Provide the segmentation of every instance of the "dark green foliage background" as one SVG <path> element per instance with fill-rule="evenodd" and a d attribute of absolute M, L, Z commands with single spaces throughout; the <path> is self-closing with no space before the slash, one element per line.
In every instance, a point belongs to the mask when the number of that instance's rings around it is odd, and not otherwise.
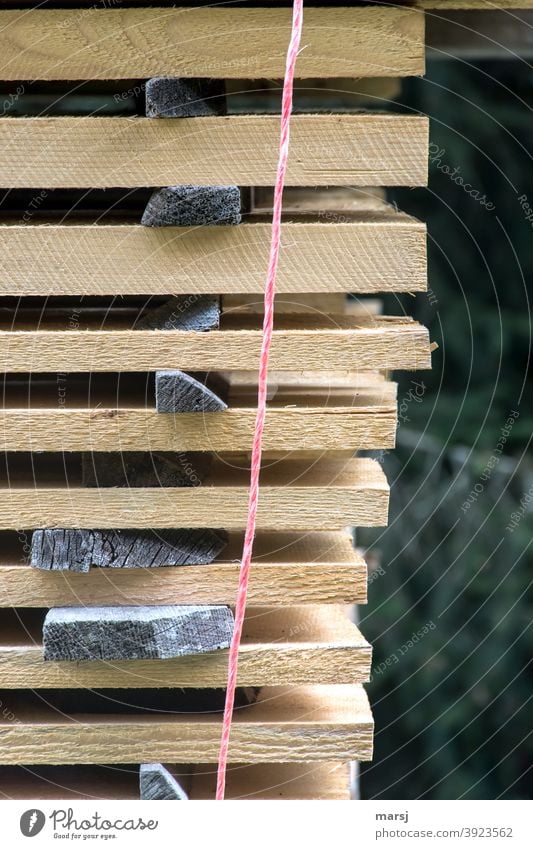
<path fill-rule="evenodd" d="M 362 795 L 367 798 L 529 798 L 532 787 L 533 646 L 530 548 L 533 499 L 513 533 L 505 529 L 533 482 L 532 464 L 528 452 L 532 429 L 531 380 L 528 374 L 531 325 L 528 293 L 533 275 L 533 222 L 528 222 L 518 198 L 524 193 L 533 208 L 533 69 L 520 60 L 469 65 L 458 61 L 430 62 L 426 77 L 405 82 L 402 106 L 431 118 L 430 189 L 396 190 L 390 194 L 399 207 L 428 222 L 431 295 L 387 299 L 385 312 L 405 311 L 427 324 L 439 345 L 432 372 L 400 376 L 399 400 L 406 399 L 398 434 L 398 448 L 383 459 L 392 487 L 390 528 L 379 533 L 359 532 L 358 542 L 380 552 L 382 572 L 372 575 L 369 605 L 361 610 L 361 628 L 374 647 L 374 674 L 369 690 L 376 722 L 375 760 L 362 770 Z M 450 179 L 454 172 L 493 205 L 492 212 Z M 511 410 L 519 413 L 498 453 L 495 449 Z M 426 387 L 418 401 L 408 394 L 414 379 Z M 428 623 L 434 624 L 405 651 L 401 647 Z M 478 490 L 467 509 L 461 508 L 477 484 Z"/>

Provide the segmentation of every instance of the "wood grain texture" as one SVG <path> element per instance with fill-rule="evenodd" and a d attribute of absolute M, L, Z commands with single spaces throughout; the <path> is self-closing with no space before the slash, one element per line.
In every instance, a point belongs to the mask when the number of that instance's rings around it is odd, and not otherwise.
<path fill-rule="evenodd" d="M 0 766 L 0 799 L 93 799 L 139 799 L 138 771 L 113 767 L 77 765 L 73 767 L 60 766 L 16 767 Z M 228 766 L 226 799 L 240 799 L 349 800 L 349 772 L 347 763 L 258 764 L 254 765 L 232 763 Z M 214 799 L 217 768 L 212 764 L 198 764 L 191 768 L 166 764 L 179 781 L 191 780 L 190 799 Z"/>
<path fill-rule="evenodd" d="M 0 50 L 3 79 L 93 79 L 146 78 L 161 75 L 188 77 L 255 78 L 283 76 L 287 41 L 290 33 L 291 9 L 205 8 L 93 9 L 84 10 L 0 11 Z M 302 41 L 306 48 L 299 57 L 297 71 L 299 77 L 367 76 L 371 77 L 404 76 L 424 73 L 424 25 L 422 16 L 407 9 L 337 8 L 333 17 L 329 10 L 309 8 L 306 12 Z"/>
<path fill-rule="evenodd" d="M 254 408 L 226 410 L 222 413 L 198 413 L 162 414 L 149 409 L 101 408 L 86 410 L 46 409 L 0 410 L 0 448 L 9 451 L 141 451 L 226 451 L 251 449 L 255 416 Z M 276 408 L 268 409 L 263 446 L 268 451 L 384 449 L 394 447 L 396 431 L 396 410 L 394 405 L 344 406 Z"/>
<path fill-rule="evenodd" d="M 39 329 L 17 324 L 15 330 L 0 329 L 0 361 L 5 372 L 130 372 L 172 369 L 178 364 L 185 371 L 253 370 L 258 368 L 262 334 L 255 316 L 226 316 L 220 329 L 205 334 L 187 331 L 50 329 L 42 322 Z M 355 318 L 348 316 L 327 318 L 282 316 L 276 325 L 273 334 L 270 361 L 272 370 L 294 370 L 295 363 L 305 370 L 425 369 L 431 366 L 428 330 L 412 320 L 398 317 Z"/>
<path fill-rule="evenodd" d="M 226 606 L 204 605 L 173 605 L 141 605 L 112 607 L 108 605 L 52 608 L 47 613 L 42 626 L 42 649 L 44 661 L 80 661 L 165 660 L 229 648 L 234 624 L 233 612 Z"/>
<path fill-rule="evenodd" d="M 235 604 L 242 547 L 242 535 L 230 534 L 229 546 L 215 562 L 207 566 L 169 567 L 154 569 L 109 570 L 96 568 L 85 574 L 42 572 L 27 565 L 21 541 L 14 534 L 3 533 L 0 538 L 0 605 L 24 608 L 102 604 L 163 604 L 171 602 L 181 604 Z M 361 555 L 353 549 L 351 538 L 346 533 L 260 534 L 255 541 L 248 597 L 251 605 L 279 605 L 366 603 L 366 565 Z"/>
<path fill-rule="evenodd" d="M 245 528 L 248 509 L 249 471 L 227 467 L 220 460 L 201 486 L 189 488 L 128 488 L 85 489 L 76 484 L 66 486 L 60 479 L 24 480 L 13 477 L 0 488 L 0 529 L 13 530 L 20 528 L 167 528 L 179 525 L 183 527 L 216 527 L 230 530 Z M 370 459 L 332 460 L 327 459 L 313 462 L 293 461 L 273 465 L 262 474 L 261 495 L 256 526 L 261 530 L 335 530 L 350 526 L 382 526 L 387 524 L 389 491 L 385 477 L 378 463 Z"/>
<path fill-rule="evenodd" d="M 206 185 L 272 185 L 275 179 L 280 118 L 266 115 L 237 116 L 155 121 L 148 118 L 93 117 L 23 118 L 0 118 L 0 185 L 6 188 L 50 188 L 153 187 L 183 184 Z M 287 185 L 425 185 L 427 181 L 428 143 L 428 121 L 425 117 L 393 115 L 296 115 L 291 122 L 291 148 L 286 179 Z"/>
<path fill-rule="evenodd" d="M 59 764 L 140 763 L 152 760 L 163 762 L 217 763 L 222 718 L 214 714 L 150 716 L 114 716 L 78 714 L 74 717 L 60 716 L 27 691 L 23 693 L 3 690 L 0 694 L 4 711 L 0 724 L 0 763 L 7 765 L 25 764 Z M 366 694 L 360 685 L 319 685 L 294 688 L 263 688 L 258 702 L 235 712 L 230 749 L 230 760 L 250 763 L 279 762 L 370 760 L 372 754 L 373 722 Z M 17 718 L 16 722 L 7 718 L 12 713 Z"/>
<path fill-rule="evenodd" d="M 334 684 L 364 683 L 370 678 L 371 648 L 354 624 L 349 621 L 346 607 L 312 606 L 285 608 L 248 608 L 239 658 L 238 685 L 254 687 L 273 685 Z M 29 611 L 22 615 L 3 611 L 0 632 L 0 673 L 3 688 L 91 688 L 224 687 L 227 680 L 228 651 L 224 650 L 164 660 L 126 660 L 73 662 L 43 661 L 42 632 L 42 611 Z"/>
<path fill-rule="evenodd" d="M 0 295 L 70 295 L 200 293 L 262 293 L 270 239 L 270 224 L 257 222 L 231 226 L 192 228 L 145 228 L 140 225 L 20 224 L 0 226 Z M 283 241 L 277 280 L 278 293 L 417 291 L 426 290 L 426 226 L 404 214 L 374 213 L 336 221 L 285 222 L 282 226 Z"/>
<path fill-rule="evenodd" d="M 468 10 L 470 9 L 492 11 L 503 9 L 521 10 L 533 8 L 533 0 L 417 0 L 416 6 L 424 10 L 444 11 L 449 10 Z"/>

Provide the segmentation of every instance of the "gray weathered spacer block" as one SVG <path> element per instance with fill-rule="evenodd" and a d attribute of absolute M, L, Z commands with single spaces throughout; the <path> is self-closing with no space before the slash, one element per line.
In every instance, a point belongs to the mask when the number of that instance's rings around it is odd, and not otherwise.
<path fill-rule="evenodd" d="M 51 529 L 40 529 L 33 532 L 31 546 L 31 567 L 52 571 L 68 570 L 75 572 L 88 572 L 91 566 L 107 568 L 151 568 L 210 564 L 226 547 L 228 540 L 226 531 L 207 529 L 118 530 Z"/>
<path fill-rule="evenodd" d="M 227 114 L 225 85 L 223 80 L 163 76 L 149 79 L 146 84 L 146 117 L 156 118 L 202 117 L 218 115 L 223 115 Z"/>
<path fill-rule="evenodd" d="M 140 316 L 134 325 L 136 330 L 150 329 L 155 330 L 175 330 L 205 332 L 219 327 L 221 310 L 219 297 L 208 295 L 186 295 L 173 297 L 161 305 L 149 310 Z"/>
<path fill-rule="evenodd" d="M 187 185 L 185 186 L 174 186 L 156 189 L 149 199 L 141 220 L 141 225 L 154 227 L 169 226 L 185 227 L 211 225 L 238 225 L 241 220 L 241 201 L 239 186 L 201 186 Z"/>
<path fill-rule="evenodd" d="M 162 413 L 211 412 L 227 410 L 227 404 L 215 393 L 203 383 L 187 373 L 177 370 L 156 372 L 155 383 L 156 411 Z"/>
<path fill-rule="evenodd" d="M 156 763 L 141 764 L 139 772 L 140 796 L 141 800 L 188 800 L 188 796 L 185 791 L 174 777 L 162 764 Z"/>
<path fill-rule="evenodd" d="M 208 472 L 212 461 L 212 455 L 207 452 L 124 452 L 99 452 L 82 454 L 82 485 L 89 488 L 102 487 L 188 487 L 199 486 Z"/>
<path fill-rule="evenodd" d="M 228 606 L 192 606 L 162 606 L 86 607 L 55 608 L 48 611 L 43 624 L 43 648 L 45 661 L 55 661 L 165 659 L 214 651 L 229 647 L 235 621 L 232 612 Z"/>

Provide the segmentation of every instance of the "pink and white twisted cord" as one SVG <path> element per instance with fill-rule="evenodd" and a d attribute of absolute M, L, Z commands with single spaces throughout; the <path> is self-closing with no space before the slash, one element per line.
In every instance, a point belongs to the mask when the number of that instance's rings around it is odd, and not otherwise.
<path fill-rule="evenodd" d="M 264 317 L 258 381 L 258 400 L 252 451 L 248 511 L 235 612 L 235 623 L 229 653 L 227 686 L 218 763 L 216 800 L 223 800 L 225 795 L 226 775 L 238 669 L 238 658 L 246 609 L 247 595 L 259 497 L 259 482 L 262 454 L 262 444 L 266 410 L 269 355 L 272 340 L 276 278 L 280 252 L 282 200 L 289 149 L 295 67 L 300 45 L 303 20 L 303 0 L 293 0 L 292 33 L 287 53 L 282 100 L 279 154 L 275 186 L 269 262 L 264 295 Z"/>

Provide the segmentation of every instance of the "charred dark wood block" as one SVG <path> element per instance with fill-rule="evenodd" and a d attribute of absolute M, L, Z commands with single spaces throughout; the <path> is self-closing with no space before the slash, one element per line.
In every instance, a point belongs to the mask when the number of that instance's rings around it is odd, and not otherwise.
<path fill-rule="evenodd" d="M 154 227 L 169 226 L 197 227 L 208 225 L 238 225 L 241 220 L 241 200 L 239 186 L 201 186 L 187 185 L 160 188 L 154 191 L 147 204 L 141 220 L 141 225 Z"/>
<path fill-rule="evenodd" d="M 202 117 L 217 115 L 223 115 L 227 114 L 225 85 L 223 80 L 161 76 L 149 79 L 146 84 L 146 117 L 156 118 Z"/>
<path fill-rule="evenodd" d="M 191 375 L 177 370 L 157 371 L 155 378 L 156 410 L 161 413 L 214 412 L 222 411 L 227 409 L 227 405 L 224 400 L 203 383 Z"/>
<path fill-rule="evenodd" d="M 188 487 L 199 486 L 209 470 L 212 459 L 211 453 L 204 452 L 95 452 L 82 454 L 82 479 L 84 487 Z"/>
<path fill-rule="evenodd" d="M 141 800 L 188 800 L 188 795 L 171 773 L 161 764 L 158 763 L 140 764 L 139 776 L 140 794 Z"/>
<path fill-rule="evenodd" d="M 107 568 L 148 568 L 210 564 L 224 549 L 228 540 L 226 532 L 222 530 L 203 529 L 116 530 L 53 529 L 40 529 L 33 532 L 31 547 L 31 566 L 43 570 L 69 570 L 75 572 L 88 572 L 91 566 Z"/>
<path fill-rule="evenodd" d="M 219 327 L 220 321 L 220 297 L 208 295 L 183 295 L 172 297 L 163 304 L 148 310 L 139 317 L 135 323 L 134 330 L 172 330 L 205 332 Z"/>
<path fill-rule="evenodd" d="M 229 607 L 200 605 L 180 606 L 147 606 L 56 608 L 49 610 L 44 620 L 43 631 L 44 660 L 51 661 L 166 659 L 209 652 L 229 647 L 234 625 L 233 614 Z"/>

